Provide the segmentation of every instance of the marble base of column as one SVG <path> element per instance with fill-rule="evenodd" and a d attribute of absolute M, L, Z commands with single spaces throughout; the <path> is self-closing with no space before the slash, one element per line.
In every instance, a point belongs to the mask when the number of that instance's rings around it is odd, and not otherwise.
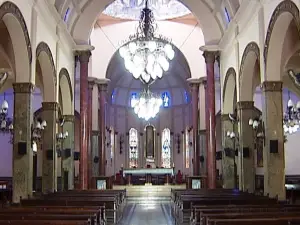
<path fill-rule="evenodd" d="M 268 81 L 263 83 L 264 100 L 263 109 L 263 118 L 265 122 L 264 126 L 265 128 L 265 143 L 263 155 L 264 171 L 264 191 L 265 195 L 268 195 L 273 198 L 277 196 L 279 200 L 285 200 L 286 196 L 285 185 L 285 165 L 284 142 L 283 125 L 282 120 L 283 116 L 282 93 L 282 82 L 276 81 Z M 270 153 L 270 141 L 272 140 L 278 143 L 278 153 Z"/>
<path fill-rule="evenodd" d="M 20 203 L 20 198 L 24 199 L 32 196 L 33 180 L 33 153 L 31 149 L 31 104 L 33 85 L 30 83 L 13 83 L 14 93 L 14 119 L 13 117 L 14 125 L 13 152 L 13 180 L 12 178 L 13 186 L 13 197 L 12 199 L 13 203 Z M 24 147 L 26 147 L 26 154 L 19 154 L 19 143 L 24 143 Z"/>
<path fill-rule="evenodd" d="M 42 193 L 52 193 L 57 191 L 57 162 L 56 135 L 56 123 L 58 116 L 58 102 L 42 102 L 42 118 L 48 123 L 44 130 L 43 135 L 43 155 L 42 178 Z"/>
<path fill-rule="evenodd" d="M 65 121 L 63 129 L 65 133 L 65 131 L 67 131 L 69 135 L 68 136 L 64 141 L 63 147 L 66 154 L 69 150 L 71 154 L 69 157 L 64 157 L 63 164 L 64 171 L 66 171 L 68 175 L 68 177 L 64 177 L 64 179 L 68 179 L 67 180 L 68 187 L 64 186 L 65 191 L 66 190 L 73 190 L 74 188 L 74 151 L 75 147 L 74 144 L 75 132 L 74 134 L 75 128 L 74 122 L 75 118 L 74 115 L 64 115 Z"/>
<path fill-rule="evenodd" d="M 237 103 L 237 108 L 239 116 L 239 124 L 240 128 L 239 137 L 240 140 L 239 147 L 240 170 L 239 177 L 239 184 L 240 190 L 245 191 L 252 193 L 255 191 L 255 166 L 254 153 L 255 155 L 254 148 L 254 139 L 253 128 L 249 124 L 249 119 L 253 119 L 254 111 L 254 101 L 242 101 Z"/>
<path fill-rule="evenodd" d="M 236 188 L 236 174 L 235 170 L 236 170 L 234 163 L 235 164 L 235 153 L 234 140 L 228 137 L 227 136 L 227 132 L 234 132 L 234 125 L 229 118 L 229 114 L 222 114 L 221 118 L 222 126 L 222 143 L 223 147 L 222 156 L 222 172 L 223 184 L 223 188 L 227 189 L 231 189 Z M 226 155 L 224 150 L 225 148 L 229 148 L 229 149 L 233 150 L 233 154 L 229 155 Z"/>

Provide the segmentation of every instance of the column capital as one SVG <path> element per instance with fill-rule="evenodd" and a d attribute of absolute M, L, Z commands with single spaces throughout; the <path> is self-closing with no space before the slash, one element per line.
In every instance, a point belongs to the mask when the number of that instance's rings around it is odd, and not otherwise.
<path fill-rule="evenodd" d="M 92 77 L 88 77 L 88 89 L 91 90 L 92 90 L 94 86 L 96 83 L 97 78 Z"/>
<path fill-rule="evenodd" d="M 265 92 L 281 92 L 282 90 L 283 82 L 281 81 L 264 81 L 261 86 L 262 90 Z"/>
<path fill-rule="evenodd" d="M 205 89 L 206 88 L 207 82 L 207 77 L 202 77 L 199 79 L 200 85 L 204 85 Z"/>
<path fill-rule="evenodd" d="M 198 78 L 191 78 L 187 79 L 187 81 L 188 82 L 190 87 L 193 89 L 196 88 L 194 89 L 198 89 L 200 84 L 200 79 Z"/>
<path fill-rule="evenodd" d="M 75 120 L 75 116 L 73 115 L 64 115 L 63 118 L 64 116 L 64 121 L 67 122 L 74 122 Z"/>
<path fill-rule="evenodd" d="M 205 58 L 205 62 L 208 63 L 214 63 L 216 59 L 216 56 L 220 55 L 219 54 L 220 49 L 219 48 L 217 45 L 209 45 L 205 46 L 201 46 L 200 49 L 199 47 L 200 51 L 203 51 L 203 57 Z"/>
<path fill-rule="evenodd" d="M 107 90 L 108 85 L 110 81 L 110 79 L 109 79 L 103 78 L 105 79 L 98 79 L 94 82 L 98 85 L 98 88 L 99 92 L 106 92 Z"/>
<path fill-rule="evenodd" d="M 14 92 L 17 93 L 32 93 L 34 88 L 34 85 L 31 83 L 14 83 L 13 86 Z"/>
<path fill-rule="evenodd" d="M 43 110 L 56 111 L 60 110 L 59 109 L 59 107 L 60 107 L 58 102 L 42 102 L 42 106 Z"/>
<path fill-rule="evenodd" d="M 254 102 L 252 101 L 240 101 L 238 102 L 237 103 L 237 110 L 250 109 L 254 109 Z"/>

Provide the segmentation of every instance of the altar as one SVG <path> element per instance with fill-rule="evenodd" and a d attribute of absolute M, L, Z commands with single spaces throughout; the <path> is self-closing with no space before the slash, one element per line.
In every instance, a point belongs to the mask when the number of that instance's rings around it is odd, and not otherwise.
<path fill-rule="evenodd" d="M 126 180 L 128 185 L 129 184 L 134 184 L 153 183 L 158 184 L 165 183 L 169 183 L 170 179 L 170 178 L 174 176 L 174 169 L 172 168 L 131 168 L 129 169 L 123 169 L 123 176 Z"/>

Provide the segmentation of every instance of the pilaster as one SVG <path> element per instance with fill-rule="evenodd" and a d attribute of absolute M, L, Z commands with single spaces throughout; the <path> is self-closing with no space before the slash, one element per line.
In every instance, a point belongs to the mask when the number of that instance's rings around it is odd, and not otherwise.
<path fill-rule="evenodd" d="M 63 178 L 68 180 L 68 187 L 64 187 L 65 190 L 73 190 L 74 188 L 74 153 L 75 147 L 74 143 L 75 133 L 75 116 L 73 115 L 64 115 L 64 121 L 63 131 L 65 132 L 67 131 L 69 135 L 68 136 L 64 141 L 63 143 L 63 147 L 65 154 L 62 154 L 63 158 L 63 165 L 64 171 L 68 171 L 68 177 Z M 66 157 L 66 152 L 70 152 L 70 156 Z"/>
<path fill-rule="evenodd" d="M 222 154 L 222 170 L 223 184 L 223 188 L 227 189 L 231 189 L 236 188 L 236 177 L 237 173 L 235 171 L 237 167 L 235 159 L 235 154 L 236 140 L 229 137 L 227 137 L 227 132 L 235 132 L 234 125 L 230 119 L 228 114 L 223 114 L 221 115 L 222 135 L 222 147 L 223 145 Z M 227 148 L 230 149 L 230 155 L 226 155 L 224 150 Z"/>
<path fill-rule="evenodd" d="M 249 124 L 249 120 L 253 118 L 254 112 L 254 101 L 241 101 L 237 103 L 238 116 L 239 120 L 239 170 L 240 168 L 239 177 L 239 186 L 240 190 L 247 191 L 251 193 L 255 192 L 255 168 L 254 135 L 253 128 Z"/>
<path fill-rule="evenodd" d="M 269 195 L 271 197 L 275 197 L 277 196 L 279 200 L 285 200 L 285 164 L 284 145 L 283 122 L 282 88 L 282 81 L 265 81 L 262 85 L 263 92 L 264 96 L 264 101 L 263 108 L 264 106 L 263 114 L 265 133 L 265 142 L 263 155 L 264 171 L 264 191 L 265 195 Z M 270 143 L 271 141 L 278 142 L 277 149 L 279 153 L 270 153 L 271 148 Z"/>
<path fill-rule="evenodd" d="M 42 105 L 43 112 L 42 110 L 43 119 L 48 123 L 44 130 L 43 135 L 43 154 L 42 185 L 42 189 L 43 193 L 53 192 L 57 191 L 57 162 L 56 139 L 56 121 L 57 123 L 59 104 L 56 102 L 43 102 Z"/>
<path fill-rule="evenodd" d="M 14 93 L 14 114 L 13 123 L 14 123 L 13 154 L 13 202 L 17 204 L 20 200 L 20 198 L 26 198 L 32 196 L 33 178 L 33 153 L 31 149 L 31 126 L 32 120 L 31 111 L 33 84 L 29 83 L 13 83 Z M 24 153 L 24 149 L 26 154 L 19 154 L 22 152 Z"/>

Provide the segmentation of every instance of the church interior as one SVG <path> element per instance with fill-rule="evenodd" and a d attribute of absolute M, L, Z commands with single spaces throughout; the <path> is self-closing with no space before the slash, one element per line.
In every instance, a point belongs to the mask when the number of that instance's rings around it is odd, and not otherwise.
<path fill-rule="evenodd" d="M 92 0 L 0 0 L 0 185 L 0 225 L 141 225 L 192 225 L 263 224 L 267 225 L 300 224 L 300 156 L 297 142 L 300 135 L 300 68 L 297 64 L 300 59 L 300 0 Z"/>

